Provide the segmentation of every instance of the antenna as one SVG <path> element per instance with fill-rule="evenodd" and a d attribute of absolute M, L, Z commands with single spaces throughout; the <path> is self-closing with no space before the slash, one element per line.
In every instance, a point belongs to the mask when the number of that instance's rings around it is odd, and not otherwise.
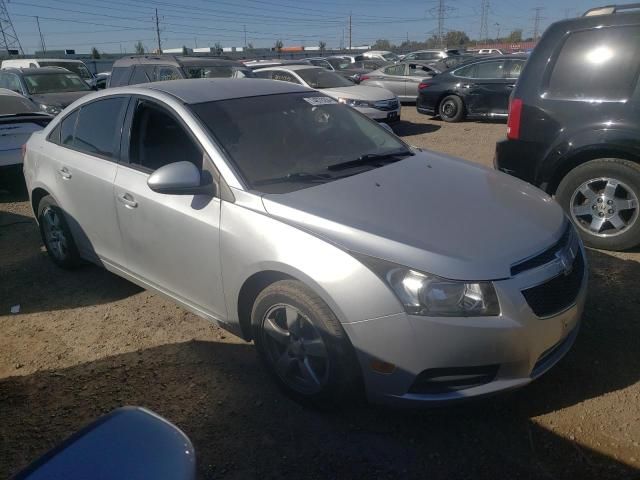
<path fill-rule="evenodd" d="M 24 54 L 22 47 L 16 33 L 7 9 L 4 0 L 0 0 L 0 51 L 5 51 L 9 55 L 11 50 L 18 50 L 20 54 Z"/>

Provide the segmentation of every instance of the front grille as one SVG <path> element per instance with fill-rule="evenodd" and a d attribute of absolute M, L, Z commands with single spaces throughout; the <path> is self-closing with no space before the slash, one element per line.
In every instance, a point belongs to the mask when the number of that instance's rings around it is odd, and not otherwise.
<path fill-rule="evenodd" d="M 533 312 L 539 317 L 545 317 L 553 315 L 562 311 L 574 304 L 581 288 L 585 268 L 584 259 L 581 251 L 578 251 L 573 263 L 571 272 L 567 275 L 563 273 L 542 284 L 522 291 L 523 295 Z"/>
<path fill-rule="evenodd" d="M 382 100 L 384 101 L 380 101 L 374 102 L 374 108 L 384 111 L 391 111 L 396 110 L 399 106 L 399 102 L 396 100 Z"/>
<path fill-rule="evenodd" d="M 560 251 L 568 245 L 574 236 L 574 231 L 571 224 L 569 222 L 561 238 L 552 246 L 543 252 L 533 257 L 518 263 L 511 267 L 511 275 L 514 276 L 525 271 L 533 269 L 546 264 L 552 261 L 556 258 L 556 253 Z"/>
<path fill-rule="evenodd" d="M 494 380 L 497 374 L 499 367 L 498 365 L 489 365 L 485 366 L 436 368 L 422 371 L 416 378 L 413 384 L 409 390 L 409 393 L 420 394 L 442 394 L 449 393 L 482 385 L 490 382 Z"/>

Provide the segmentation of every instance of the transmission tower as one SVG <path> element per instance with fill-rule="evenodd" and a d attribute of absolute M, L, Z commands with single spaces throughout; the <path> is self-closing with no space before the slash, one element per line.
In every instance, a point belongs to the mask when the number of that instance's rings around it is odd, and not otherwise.
<path fill-rule="evenodd" d="M 533 33 L 533 37 L 534 41 L 538 41 L 540 34 L 540 21 L 544 18 L 540 15 L 544 8 L 542 7 L 535 7 L 533 10 L 535 11 L 534 22 Z"/>
<path fill-rule="evenodd" d="M 0 0 L 0 52 L 4 51 L 8 55 L 10 50 L 18 50 L 20 54 L 24 54 L 7 9 L 4 0 Z"/>
<path fill-rule="evenodd" d="M 444 47 L 444 22 L 446 13 L 446 9 L 444 0 L 438 0 L 437 15 L 438 23 L 437 32 L 437 36 L 439 40 L 440 47 Z"/>
<path fill-rule="evenodd" d="M 480 40 L 488 40 L 489 36 L 488 18 L 489 14 L 490 4 L 489 0 L 482 0 L 481 5 L 481 17 L 480 36 L 479 34 Z"/>

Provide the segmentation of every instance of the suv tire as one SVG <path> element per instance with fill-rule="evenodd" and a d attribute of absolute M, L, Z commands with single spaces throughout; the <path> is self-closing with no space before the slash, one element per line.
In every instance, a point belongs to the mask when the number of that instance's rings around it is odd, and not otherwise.
<path fill-rule="evenodd" d="M 586 245 L 595 248 L 613 250 L 625 250 L 640 244 L 640 206 L 637 202 L 640 198 L 640 165 L 625 159 L 613 158 L 603 158 L 587 162 L 571 170 L 561 181 L 556 192 L 556 198 L 576 225 Z"/>
<path fill-rule="evenodd" d="M 260 293 L 254 303 L 251 316 L 254 340 L 262 361 L 279 386 L 294 400 L 320 408 L 330 408 L 341 404 L 342 400 L 352 396 L 357 390 L 359 371 L 354 350 L 339 321 L 326 303 L 315 293 L 297 280 L 283 280 L 271 284 Z"/>
<path fill-rule="evenodd" d="M 453 123 L 462 121 L 466 114 L 464 103 L 461 98 L 456 95 L 449 95 L 441 100 L 438 106 L 438 111 L 439 115 L 443 121 Z"/>

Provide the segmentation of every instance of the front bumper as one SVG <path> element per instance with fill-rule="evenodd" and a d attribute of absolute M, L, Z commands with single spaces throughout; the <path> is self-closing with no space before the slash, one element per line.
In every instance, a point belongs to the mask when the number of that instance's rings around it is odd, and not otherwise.
<path fill-rule="evenodd" d="M 438 404 L 484 396 L 524 386 L 554 366 L 570 349 L 577 335 L 586 297 L 588 275 L 586 266 L 577 298 L 570 307 L 552 317 L 540 318 L 535 315 L 520 291 L 549 280 L 549 272 L 544 266 L 494 283 L 501 305 L 501 315 L 496 317 L 469 317 L 463 318 L 414 316 L 402 313 L 361 322 L 342 324 L 356 350 L 362 370 L 368 398 L 371 402 L 402 405 Z M 441 380 L 471 378 L 475 372 L 480 373 L 468 385 L 457 388 L 432 389 Z M 372 368 L 372 364 L 381 362 L 396 365 L 392 373 L 379 373 Z M 430 387 L 416 390 L 416 385 L 426 378 L 435 380 Z"/>
<path fill-rule="evenodd" d="M 400 121 L 400 116 L 401 110 L 400 106 L 393 110 L 382 110 L 370 107 L 352 107 L 372 119 L 380 122 L 393 123 Z"/>

